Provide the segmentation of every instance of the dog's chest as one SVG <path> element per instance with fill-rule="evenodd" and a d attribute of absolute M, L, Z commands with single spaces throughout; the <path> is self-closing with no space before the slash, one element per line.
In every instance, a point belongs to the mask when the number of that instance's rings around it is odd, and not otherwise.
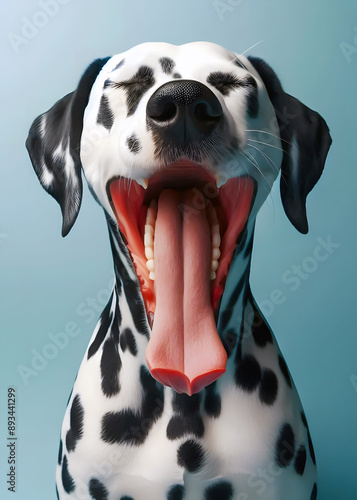
<path fill-rule="evenodd" d="M 108 334 L 102 346 L 92 358 L 84 360 L 77 378 L 64 422 L 63 433 L 64 441 L 76 420 L 73 409 L 74 400 L 80 401 L 83 418 L 81 437 L 77 442 L 73 455 L 76 463 L 81 464 L 80 455 L 86 457 L 91 450 L 96 449 L 96 460 L 94 466 L 90 462 L 87 475 L 94 475 L 98 463 L 107 464 L 108 470 L 113 470 L 113 482 L 115 474 L 135 476 L 164 483 L 183 476 L 184 471 L 193 472 L 201 479 L 253 471 L 274 458 L 274 438 L 282 422 L 283 409 L 286 417 L 286 390 L 283 377 L 278 375 L 280 388 L 273 405 L 262 404 L 262 388 L 238 386 L 236 381 L 237 363 L 232 355 L 229 360 L 226 374 L 218 381 L 194 396 L 180 395 L 169 388 L 164 388 L 151 378 L 144 365 L 144 356 L 141 349 L 122 349 L 119 342 L 119 352 L 121 363 L 118 379 L 120 390 L 109 397 L 103 392 L 103 360 Z M 272 367 L 276 349 L 271 344 L 266 351 L 271 367 L 278 371 L 278 366 Z M 133 333 L 137 346 L 146 342 L 137 333 Z M 252 344 L 250 349 L 259 360 L 259 352 Z M 78 473 L 83 474 L 82 464 Z"/>

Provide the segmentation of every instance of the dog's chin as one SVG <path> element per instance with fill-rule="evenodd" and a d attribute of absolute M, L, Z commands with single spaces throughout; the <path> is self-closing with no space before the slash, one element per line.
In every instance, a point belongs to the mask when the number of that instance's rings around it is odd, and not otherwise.
<path fill-rule="evenodd" d="M 247 222 L 254 197 L 255 187 L 254 180 L 247 176 L 231 178 L 218 189 L 215 177 L 204 167 L 183 158 L 167 166 L 148 179 L 146 189 L 135 180 L 124 178 L 113 178 L 108 185 L 108 190 L 119 227 L 135 267 L 151 328 L 151 337 L 146 353 L 147 362 L 153 376 L 163 384 L 171 386 L 178 392 L 193 394 L 215 380 L 224 373 L 227 357 L 217 332 L 216 319 L 228 272 L 236 244 Z"/>

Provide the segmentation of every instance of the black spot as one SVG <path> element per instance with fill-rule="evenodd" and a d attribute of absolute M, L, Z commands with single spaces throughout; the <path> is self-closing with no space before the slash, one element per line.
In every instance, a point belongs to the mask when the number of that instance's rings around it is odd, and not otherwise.
<path fill-rule="evenodd" d="M 160 64 L 162 69 L 165 74 L 170 74 L 172 71 L 175 65 L 174 61 L 170 58 L 166 57 L 163 57 L 159 59 Z"/>
<path fill-rule="evenodd" d="M 253 118 L 257 117 L 259 109 L 258 93 L 258 89 L 257 84 L 255 79 L 251 76 L 252 77 L 248 77 L 247 82 L 246 89 L 247 107 L 248 115 Z"/>
<path fill-rule="evenodd" d="M 259 395 L 261 402 L 271 406 L 275 401 L 277 396 L 278 390 L 278 381 L 276 376 L 274 372 L 269 369 L 265 369 L 262 373 L 260 389 L 259 390 Z"/>
<path fill-rule="evenodd" d="M 139 333 L 144 335 L 149 339 L 149 331 L 146 312 L 144 304 L 139 292 L 137 283 L 133 281 L 125 283 L 125 293 L 136 331 Z"/>
<path fill-rule="evenodd" d="M 58 454 L 58 465 L 61 465 L 62 461 L 63 444 L 62 439 L 60 439 L 60 442 Z"/>
<path fill-rule="evenodd" d="M 261 378 L 261 371 L 260 366 L 256 359 L 251 355 L 246 355 L 237 365 L 235 373 L 235 383 L 241 388 L 246 391 L 250 393 L 254 391 L 260 382 Z"/>
<path fill-rule="evenodd" d="M 114 115 L 110 107 L 108 98 L 107 96 L 103 94 L 101 98 L 100 105 L 97 117 L 97 123 L 102 125 L 109 130 L 112 128 L 114 120 Z"/>
<path fill-rule="evenodd" d="M 64 490 L 69 494 L 70 493 L 75 490 L 75 484 L 73 479 L 69 472 L 68 467 L 68 461 L 66 456 L 65 455 L 63 459 L 62 472 L 62 481 Z"/>
<path fill-rule="evenodd" d="M 286 382 L 291 389 L 292 385 L 292 384 L 288 368 L 284 359 L 280 354 L 278 357 L 278 359 L 280 368 L 283 375 L 286 381 Z"/>
<path fill-rule="evenodd" d="M 153 70 L 146 66 L 141 66 L 133 77 L 127 80 L 117 83 L 113 82 L 113 87 L 118 88 L 123 88 L 126 93 L 127 106 L 128 110 L 127 112 L 127 116 L 131 116 L 135 111 L 143 94 L 148 90 L 155 84 L 155 80 L 153 76 Z"/>
<path fill-rule="evenodd" d="M 173 397 L 172 404 L 173 410 L 178 413 L 182 415 L 189 416 L 193 414 L 198 412 L 200 408 L 201 395 L 199 393 L 189 396 L 186 394 L 179 394 L 175 392 Z"/>
<path fill-rule="evenodd" d="M 126 328 L 121 332 L 120 337 L 120 345 L 123 352 L 128 348 L 130 353 L 134 356 L 136 356 L 138 351 L 136 341 L 134 336 L 130 328 Z"/>
<path fill-rule="evenodd" d="M 308 443 L 310 454 L 312 460 L 314 465 L 316 465 L 316 459 L 314 449 L 312 442 L 310 431 L 308 429 Z"/>
<path fill-rule="evenodd" d="M 114 341 L 113 337 L 109 337 L 105 342 L 103 349 L 100 367 L 101 369 L 101 384 L 103 393 L 107 396 L 110 397 L 119 393 L 120 389 L 119 378 L 119 372 L 122 364 L 118 350 L 118 344 Z"/>
<path fill-rule="evenodd" d="M 225 96 L 229 95 L 230 91 L 236 88 L 241 87 L 244 81 L 236 76 L 232 73 L 225 73 L 218 71 L 209 74 L 207 78 L 207 83 L 213 86 L 220 92 Z"/>
<path fill-rule="evenodd" d="M 129 138 L 128 136 L 126 143 L 130 152 L 134 154 L 136 154 L 140 151 L 141 147 L 140 141 L 139 140 L 134 133 Z"/>
<path fill-rule="evenodd" d="M 317 485 L 315 482 L 311 493 L 310 500 L 316 500 L 317 496 Z"/>
<path fill-rule="evenodd" d="M 77 394 L 73 400 L 70 412 L 70 428 L 67 433 L 66 438 L 66 446 L 68 451 L 70 452 L 74 451 L 78 440 L 82 438 L 83 432 L 83 426 L 84 410 L 82 404 L 81 404 L 79 395 Z"/>
<path fill-rule="evenodd" d="M 118 303 L 116 305 L 115 311 L 115 315 L 112 323 L 110 331 L 111 337 L 116 344 L 120 343 L 119 342 L 119 328 L 121 324 L 122 318 L 120 310 Z"/>
<path fill-rule="evenodd" d="M 118 443 L 122 444 L 125 443 L 135 445 L 139 445 L 143 443 L 147 434 L 148 433 L 141 430 L 141 418 L 137 413 L 130 409 L 126 409 L 119 412 L 109 412 L 104 415 L 102 421 L 102 431 L 101 436 L 104 441 L 110 443 Z"/>
<path fill-rule="evenodd" d="M 208 416 L 215 418 L 218 418 L 221 412 L 221 399 L 220 395 L 216 391 L 216 382 L 214 382 L 205 388 L 205 393 L 204 408 Z"/>
<path fill-rule="evenodd" d="M 234 64 L 238 67 L 242 68 L 243 69 L 247 69 L 246 67 L 240 60 L 236 59 L 235 61 L 234 59 Z"/>
<path fill-rule="evenodd" d="M 178 415 L 174 415 L 170 420 L 167 427 L 166 434 L 168 439 L 173 440 L 180 438 L 187 434 L 193 434 L 197 437 L 202 437 L 204 433 L 204 428 L 203 421 L 200 415 L 196 414 L 189 417 L 183 417 Z"/>
<path fill-rule="evenodd" d="M 175 73 L 171 76 L 173 76 L 173 78 L 178 79 L 182 78 L 181 74 L 177 73 Z"/>
<path fill-rule="evenodd" d="M 91 496 L 94 500 L 107 500 L 108 498 L 108 492 L 104 485 L 97 479 L 91 479 L 89 483 L 89 492 Z"/>
<path fill-rule="evenodd" d="M 57 500 L 59 500 L 59 494 L 57 485 L 56 484 L 56 488 L 55 488 Z"/>
<path fill-rule="evenodd" d="M 135 500 L 131 497 L 126 495 L 127 496 L 123 496 L 119 499 L 122 500 Z"/>
<path fill-rule="evenodd" d="M 140 372 L 140 378 L 143 389 L 143 398 L 140 412 L 134 411 L 128 408 L 118 412 L 109 412 L 104 415 L 102 421 L 102 426 L 101 437 L 105 442 L 112 443 L 124 443 L 138 446 L 144 442 L 152 426 L 162 414 L 163 410 L 163 386 L 157 383 L 152 377 L 146 368 L 142 366 Z"/>
<path fill-rule="evenodd" d="M 100 320 L 100 325 L 98 331 L 94 340 L 90 346 L 88 352 L 87 359 L 90 359 L 98 350 L 100 346 L 104 340 L 108 332 L 112 319 L 112 315 L 110 311 L 113 297 L 113 294 L 112 294 L 105 308 L 102 313 Z"/>
<path fill-rule="evenodd" d="M 167 494 L 167 500 L 183 500 L 184 490 L 184 489 L 183 485 L 178 484 L 171 486 Z"/>
<path fill-rule="evenodd" d="M 219 319 L 220 330 L 224 331 L 229 322 L 231 318 L 236 304 L 239 298 L 245 287 L 246 282 L 249 280 L 249 265 L 244 271 L 239 281 L 233 290 L 230 296 L 225 310 L 221 311 L 220 310 Z"/>
<path fill-rule="evenodd" d="M 134 270 L 133 264 L 130 258 L 127 247 L 125 245 L 122 233 L 118 232 L 118 228 L 109 216 L 106 216 L 107 222 L 110 229 L 109 234 L 111 247 L 114 258 L 114 266 L 116 278 L 116 283 L 120 294 L 124 288 L 125 292 L 126 298 L 134 324 L 136 332 L 146 336 L 149 340 L 150 334 L 146 312 L 143 300 L 137 280 L 133 280 L 130 276 L 124 264 L 118 254 L 118 246 L 121 254 L 128 255 L 129 263 Z M 112 199 L 108 188 L 110 185 L 110 180 L 107 184 L 107 194 L 110 201 Z"/>
<path fill-rule="evenodd" d="M 254 340 L 256 345 L 261 348 L 265 347 L 268 343 L 272 343 L 272 336 L 270 331 L 268 327 L 260 314 L 254 304 L 253 305 L 254 315 L 251 329 Z"/>
<path fill-rule="evenodd" d="M 121 60 L 115 67 L 112 71 L 113 72 L 122 66 L 123 66 L 125 62 L 125 58 Z"/>
<path fill-rule="evenodd" d="M 219 482 L 211 485 L 205 490 L 205 494 L 204 499 L 207 500 L 229 500 L 233 499 L 233 487 L 231 483 L 223 480 Z"/>
<path fill-rule="evenodd" d="M 180 445 L 177 451 L 177 460 L 179 465 L 185 468 L 190 472 L 196 472 L 202 467 L 204 460 L 204 452 L 201 445 L 197 442 L 193 440 L 188 440 Z"/>
<path fill-rule="evenodd" d="M 249 241 L 245 249 L 244 256 L 244 258 L 246 258 L 251 255 L 253 247 L 254 235 L 253 233 L 250 237 Z M 237 150 L 238 146 L 238 144 L 236 148 Z"/>
<path fill-rule="evenodd" d="M 297 453 L 295 460 L 294 466 L 295 470 L 298 474 L 302 476 L 304 472 L 306 463 L 306 450 L 304 446 L 300 446 Z"/>
<path fill-rule="evenodd" d="M 232 353 L 237 342 L 238 336 L 237 332 L 232 328 L 227 330 L 222 339 L 222 343 L 227 353 L 227 357 L 229 358 Z"/>
<path fill-rule="evenodd" d="M 294 433 L 290 424 L 284 424 L 281 429 L 279 437 L 276 446 L 276 460 L 277 464 L 281 467 L 287 467 L 293 459 L 295 451 L 295 438 Z"/>

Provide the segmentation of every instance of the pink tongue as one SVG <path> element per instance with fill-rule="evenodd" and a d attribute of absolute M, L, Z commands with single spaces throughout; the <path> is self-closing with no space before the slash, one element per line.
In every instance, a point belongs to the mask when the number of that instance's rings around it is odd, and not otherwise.
<path fill-rule="evenodd" d="M 146 359 L 152 375 L 161 383 L 171 387 L 179 393 L 194 394 L 221 376 L 225 371 L 227 355 L 217 333 L 210 296 L 211 238 L 203 197 L 197 190 L 181 192 L 170 190 L 163 190 L 158 201 L 158 214 L 156 222 L 154 243 L 156 308 L 153 327 L 150 340 L 146 352 Z"/>

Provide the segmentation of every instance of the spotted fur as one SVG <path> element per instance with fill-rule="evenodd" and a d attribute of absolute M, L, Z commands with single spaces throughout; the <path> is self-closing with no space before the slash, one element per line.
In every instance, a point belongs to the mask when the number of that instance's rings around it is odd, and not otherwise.
<path fill-rule="evenodd" d="M 320 177 L 331 141 L 326 123 L 318 114 L 284 92 L 276 75 L 263 60 L 236 55 L 211 43 L 194 43 L 176 47 L 168 44 L 148 43 L 109 58 L 97 60 L 86 70 L 76 89 L 35 120 L 28 137 L 27 145 L 33 165 L 42 185 L 59 203 L 63 214 L 63 235 L 67 234 L 75 222 L 81 203 L 83 169 L 91 191 L 105 211 L 114 263 L 114 288 L 90 341 L 69 399 L 62 429 L 57 464 L 57 496 L 62 500 L 284 500 L 315 500 L 317 495 L 315 454 L 306 418 L 290 373 L 274 336 L 254 301 L 249 284 L 255 218 L 281 168 L 281 193 L 284 209 L 290 221 L 302 233 L 307 233 L 306 196 Z M 193 396 L 180 395 L 156 381 L 150 374 L 144 355 L 151 331 L 134 265 L 116 220 L 108 186 L 111 179 L 125 176 L 129 181 L 150 177 L 166 163 L 184 155 L 193 161 L 199 161 L 213 173 L 233 177 L 248 174 L 254 181 L 255 190 L 248 220 L 237 241 L 217 319 L 217 330 L 228 356 L 225 375 Z M 177 91 L 189 107 L 189 90 L 213 97 L 222 111 L 220 118 L 193 138 L 188 146 L 174 141 L 166 126 L 154 127 L 147 111 L 150 98 L 164 88 L 166 93 Z M 174 120 L 168 107 L 166 120 Z"/>

